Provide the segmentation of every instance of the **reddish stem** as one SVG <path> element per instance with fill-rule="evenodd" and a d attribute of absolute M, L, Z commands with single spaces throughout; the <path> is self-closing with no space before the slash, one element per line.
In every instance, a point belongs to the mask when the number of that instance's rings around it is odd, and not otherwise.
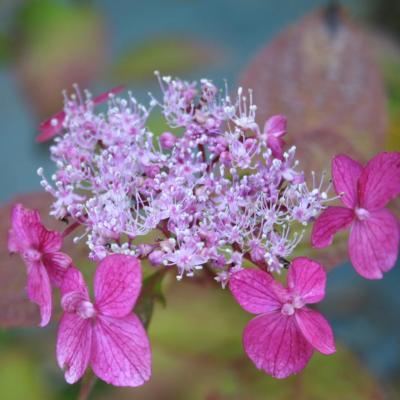
<path fill-rule="evenodd" d="M 163 220 L 158 226 L 157 228 L 168 238 L 172 237 L 167 227 L 167 221 L 165 220 Z"/>
<path fill-rule="evenodd" d="M 81 225 L 79 222 L 75 222 L 70 225 L 63 231 L 62 236 L 64 238 L 74 231 L 77 228 Z"/>
<path fill-rule="evenodd" d="M 206 162 L 206 158 L 205 149 L 203 144 L 199 144 L 198 147 L 202 155 L 202 161 L 205 162 Z"/>
<path fill-rule="evenodd" d="M 249 253 L 248 252 L 244 254 L 244 258 L 252 263 L 265 272 L 270 273 L 268 274 L 273 275 L 268 271 L 268 267 L 267 263 L 260 261 L 262 262 L 256 262 L 253 260 L 252 259 Z"/>
<path fill-rule="evenodd" d="M 93 372 L 92 371 L 88 371 L 84 377 L 82 381 L 81 387 L 79 392 L 78 395 L 77 400 L 87 400 L 89 397 L 94 387 L 97 380 L 97 379 Z"/>

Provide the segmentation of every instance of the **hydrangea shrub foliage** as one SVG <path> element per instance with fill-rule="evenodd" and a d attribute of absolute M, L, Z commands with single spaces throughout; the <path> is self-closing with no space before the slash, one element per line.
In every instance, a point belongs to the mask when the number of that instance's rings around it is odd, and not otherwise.
<path fill-rule="evenodd" d="M 349 257 L 356 271 L 366 279 L 380 279 L 396 262 L 399 245 L 399 221 L 385 206 L 400 193 L 400 152 L 380 153 L 364 166 L 345 155 L 336 155 L 332 162 L 332 184 L 323 171 L 306 178 L 296 157 L 296 149 L 285 145 L 286 119 L 280 115 L 271 116 L 262 127 L 256 123 L 257 106 L 252 102 L 252 93 L 239 90 L 233 98 L 226 88 L 220 91 L 211 81 L 189 82 L 158 75 L 162 93 L 161 100 L 151 95 L 148 106 L 141 105 L 129 92 L 121 96 L 122 88 L 118 87 L 95 98 L 77 88 L 72 95 L 65 94 L 64 109 L 40 125 L 39 141 L 54 139 L 49 151 L 57 169 L 50 177 L 39 167 L 42 187 L 54 197 L 51 215 L 69 224 L 63 232 L 48 231 L 43 225 L 39 213 L 16 203 L 12 211 L 8 246 L 11 253 L 20 253 L 27 267 L 27 292 L 30 300 L 40 307 L 42 327 L 51 321 L 53 289 L 60 289 L 62 314 L 59 324 L 56 350 L 58 363 L 68 383 L 77 382 L 89 367 L 105 382 L 118 386 L 140 386 L 151 378 L 151 346 L 143 323 L 133 310 L 142 289 L 142 260 L 148 260 L 160 278 L 170 271 L 180 281 L 204 273 L 211 274 L 222 288 L 227 287 L 242 308 L 254 316 L 243 331 L 243 348 L 256 367 L 277 378 L 284 378 L 303 370 L 315 351 L 328 355 L 335 352 L 333 332 L 328 322 L 313 306 L 325 297 L 326 273 L 320 262 L 304 257 L 293 257 L 293 252 L 304 237 L 305 226 L 312 224 L 312 245 L 317 248 L 329 247 L 337 230 L 349 229 Z M 89 258 L 97 264 L 93 279 L 94 296 L 90 296 L 79 265 L 62 251 L 63 237 L 75 235 L 74 242 L 85 241 L 89 250 Z M 163 132 L 152 132 L 147 122 L 152 113 L 161 113 L 169 129 Z M 285 286 L 276 278 L 284 272 L 288 281 Z M 98 110 L 101 103 L 107 104 L 105 111 Z"/>

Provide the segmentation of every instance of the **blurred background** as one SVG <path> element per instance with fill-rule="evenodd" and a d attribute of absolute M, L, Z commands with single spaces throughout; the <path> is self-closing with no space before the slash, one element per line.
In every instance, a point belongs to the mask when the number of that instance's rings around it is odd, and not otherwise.
<path fill-rule="evenodd" d="M 75 399 L 80 385 L 68 386 L 55 362 L 56 323 L 44 329 L 37 329 L 37 309 L 28 302 L 24 291 L 25 269 L 20 260 L 7 256 L 6 243 L 10 205 L 16 199 L 47 214 L 51 200 L 40 189 L 36 169 L 42 165 L 49 176 L 53 168 L 48 153 L 48 145 L 35 142 L 39 122 L 62 107 L 62 89 L 70 90 L 74 82 L 96 94 L 116 85 L 125 84 L 143 103 L 148 101 L 148 91 L 159 94 L 153 73 L 155 69 L 187 79 L 213 78 L 219 86 L 227 79 L 231 88 L 240 85 L 253 88 L 261 122 L 274 112 L 287 115 L 289 122 L 289 141 L 297 145 L 301 162 L 306 171 L 329 169 L 331 156 L 340 151 L 365 161 L 381 150 L 400 150 L 400 2 L 396 0 L 352 0 L 336 2 L 319 0 L 182 0 L 112 1 L 0 0 L 0 242 L 0 399 Z M 323 261 L 329 270 L 328 291 L 321 308 L 333 326 L 339 347 L 337 354 L 328 358 L 316 355 L 304 373 L 283 381 L 276 381 L 257 371 L 243 353 L 241 345 L 242 330 L 249 317 L 235 304 L 227 291 L 217 290 L 216 284 L 202 280 L 186 280 L 182 283 L 165 282 L 163 289 L 167 305 L 156 302 L 149 330 L 154 354 L 154 370 L 151 382 L 139 389 L 116 389 L 98 382 L 90 398 L 95 399 L 247 400 L 258 399 L 323 400 L 400 399 L 400 264 L 381 281 L 369 282 L 356 275 L 346 260 L 346 242 L 340 237 L 328 251 L 314 252 L 306 246 L 299 251 Z M 84 248 L 71 250 L 75 259 L 84 259 Z M 47 218 L 48 225 L 54 227 L 58 223 Z M 151 123 L 156 133 L 158 120 Z M 399 203 L 393 209 L 399 214 Z"/>

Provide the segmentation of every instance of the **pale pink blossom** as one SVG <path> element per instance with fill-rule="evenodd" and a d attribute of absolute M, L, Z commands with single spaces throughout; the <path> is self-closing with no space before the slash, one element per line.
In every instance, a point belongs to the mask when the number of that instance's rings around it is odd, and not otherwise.
<path fill-rule="evenodd" d="M 400 152 L 382 152 L 369 161 L 365 167 L 345 155 L 339 155 L 334 158 L 332 165 L 332 175 L 336 193 L 340 195 L 344 207 L 331 206 L 326 208 L 318 218 L 314 225 L 312 235 L 312 243 L 314 247 L 321 248 L 328 246 L 332 243 L 334 234 L 340 230 L 350 228 L 350 234 L 348 248 L 350 260 L 358 273 L 368 279 L 379 279 L 383 277 L 383 273 L 389 271 L 396 263 L 399 247 L 400 232 L 398 219 L 386 208 L 387 203 L 398 196 L 400 192 Z"/>
<path fill-rule="evenodd" d="M 325 295 L 326 273 L 320 264 L 307 258 L 300 257 L 293 260 L 288 273 L 288 287 L 284 287 L 269 274 L 263 271 L 252 269 L 246 269 L 238 272 L 230 278 L 229 285 L 231 292 L 243 309 L 257 316 L 248 323 L 244 330 L 243 341 L 245 351 L 256 367 L 277 378 L 283 378 L 301 371 L 307 364 L 315 350 L 325 354 L 331 354 L 335 352 L 335 345 L 332 331 L 328 323 L 320 313 L 305 306 L 321 301 Z"/>
<path fill-rule="evenodd" d="M 98 265 L 94 280 L 94 303 L 90 301 L 87 287 L 80 271 L 72 267 L 65 276 L 62 288 L 62 307 L 64 311 L 59 327 L 57 341 L 57 358 L 59 366 L 65 371 L 65 378 L 68 383 L 74 383 L 81 378 L 88 366 L 92 368 L 95 374 L 105 382 L 118 386 L 140 386 L 150 378 L 151 372 L 151 352 L 148 337 L 140 320 L 132 311 L 140 293 L 142 282 L 141 266 L 139 260 L 132 256 L 116 254 L 107 257 Z"/>
<path fill-rule="evenodd" d="M 11 217 L 11 228 L 9 232 L 8 243 L 8 248 L 11 253 L 19 253 L 23 259 L 27 267 L 28 284 L 27 288 L 29 299 L 39 305 L 40 309 L 41 319 L 40 326 L 44 326 L 48 324 L 51 316 L 52 306 L 52 285 L 60 287 L 65 273 L 72 261 L 70 257 L 60 251 L 62 244 L 62 237 L 59 232 L 47 230 L 41 222 L 39 214 L 37 210 L 30 210 L 25 208 L 20 204 L 15 204 L 12 210 Z"/>

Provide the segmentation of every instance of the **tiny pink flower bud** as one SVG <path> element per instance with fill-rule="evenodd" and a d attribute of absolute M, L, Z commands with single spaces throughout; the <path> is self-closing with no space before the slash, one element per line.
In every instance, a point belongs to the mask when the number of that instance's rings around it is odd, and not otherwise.
<path fill-rule="evenodd" d="M 165 149 L 171 149 L 176 143 L 178 139 L 175 135 L 169 132 L 165 132 L 160 135 L 160 140 L 161 146 Z"/>
<path fill-rule="evenodd" d="M 218 268 L 221 268 L 225 266 L 227 262 L 227 261 L 224 255 L 218 255 L 217 259 L 214 261 L 214 265 Z"/>
<path fill-rule="evenodd" d="M 175 247 L 175 240 L 171 238 L 162 241 L 159 243 L 160 247 L 163 252 L 169 253 L 173 251 Z"/>
<path fill-rule="evenodd" d="M 146 244 L 139 244 L 137 248 L 137 253 L 138 255 L 143 257 L 146 256 L 152 251 L 153 247 L 153 246 Z"/>
<path fill-rule="evenodd" d="M 232 158 L 229 152 L 227 151 L 223 151 L 220 155 L 220 160 L 224 165 L 229 166 L 231 163 Z"/>
<path fill-rule="evenodd" d="M 207 120 L 205 122 L 205 127 L 208 129 L 213 129 L 218 127 L 218 121 L 216 119 L 212 118 L 207 118 Z"/>
<path fill-rule="evenodd" d="M 159 173 L 160 169 L 157 165 L 149 165 L 151 166 L 146 166 L 144 169 L 147 176 L 151 178 L 153 178 Z"/>
<path fill-rule="evenodd" d="M 148 258 L 150 262 L 153 266 L 157 266 L 161 264 L 162 264 L 165 254 L 165 253 L 159 250 L 155 250 L 148 255 Z"/>

